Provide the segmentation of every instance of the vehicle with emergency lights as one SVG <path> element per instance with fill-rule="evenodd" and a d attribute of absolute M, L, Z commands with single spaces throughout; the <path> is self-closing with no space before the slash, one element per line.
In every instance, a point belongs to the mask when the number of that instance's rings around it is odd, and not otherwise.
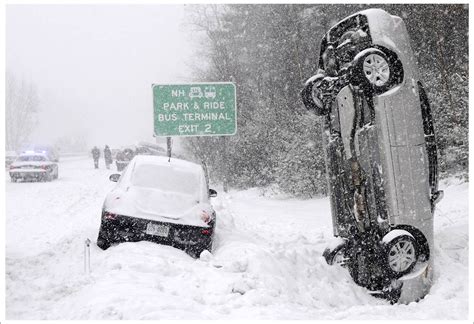
<path fill-rule="evenodd" d="M 53 146 L 49 145 L 35 144 L 30 144 L 25 146 L 24 146 L 22 150 L 19 151 L 22 153 L 42 153 L 46 155 L 48 159 L 54 162 L 59 162 L 59 153 L 57 149 Z"/>
<path fill-rule="evenodd" d="M 43 153 L 29 152 L 21 153 L 16 161 L 10 164 L 9 168 L 9 172 L 12 182 L 17 182 L 18 180 L 51 181 L 58 178 L 58 164 L 50 159 L 47 154 Z"/>

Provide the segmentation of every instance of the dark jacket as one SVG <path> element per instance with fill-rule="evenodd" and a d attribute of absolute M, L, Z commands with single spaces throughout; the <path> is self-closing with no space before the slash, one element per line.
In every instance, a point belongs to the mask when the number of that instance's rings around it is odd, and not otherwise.
<path fill-rule="evenodd" d="M 96 147 L 95 146 L 92 150 L 92 155 L 94 160 L 98 160 L 100 156 L 100 150 Z"/>
<path fill-rule="evenodd" d="M 104 158 L 107 162 L 112 163 L 112 154 L 110 149 L 107 145 L 104 150 Z"/>

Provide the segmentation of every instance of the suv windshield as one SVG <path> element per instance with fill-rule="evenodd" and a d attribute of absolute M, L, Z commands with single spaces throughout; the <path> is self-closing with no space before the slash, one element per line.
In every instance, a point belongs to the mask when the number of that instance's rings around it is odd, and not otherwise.
<path fill-rule="evenodd" d="M 36 155 L 24 155 L 26 156 L 21 156 L 19 157 L 19 161 L 47 161 L 45 157 L 44 156 Z"/>
<path fill-rule="evenodd" d="M 168 166 L 149 164 L 140 164 L 135 167 L 131 179 L 131 184 L 135 186 L 142 187 L 152 188 L 167 192 L 176 192 L 191 195 L 199 195 L 200 187 L 199 175 L 188 170 L 181 170 Z"/>

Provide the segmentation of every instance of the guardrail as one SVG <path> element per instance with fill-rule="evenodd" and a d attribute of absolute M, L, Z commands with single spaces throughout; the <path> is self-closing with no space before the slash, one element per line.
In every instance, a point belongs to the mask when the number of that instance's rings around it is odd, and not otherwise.
<path fill-rule="evenodd" d="M 85 157 L 89 155 L 91 153 L 87 152 L 63 152 L 59 153 L 60 158 L 63 157 L 74 157 L 83 156 Z"/>

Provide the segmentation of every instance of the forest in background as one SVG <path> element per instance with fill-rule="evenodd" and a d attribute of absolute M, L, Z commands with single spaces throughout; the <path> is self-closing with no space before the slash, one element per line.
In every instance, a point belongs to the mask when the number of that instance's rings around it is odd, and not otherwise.
<path fill-rule="evenodd" d="M 330 27 L 347 16 L 375 5 L 317 4 L 302 5 L 292 4 L 237 4 L 231 5 L 197 5 L 188 7 L 189 27 L 200 42 L 199 67 L 195 68 L 194 81 L 233 81 L 237 88 L 238 133 L 234 136 L 186 138 L 183 142 L 185 149 L 197 160 L 206 166 L 213 182 L 224 183 L 224 190 L 230 187 L 242 189 L 251 187 L 274 188 L 278 191 L 301 197 L 312 197 L 326 194 L 326 183 L 320 119 L 307 113 L 300 99 L 300 92 L 306 80 L 317 72 L 320 40 Z M 441 177 L 456 175 L 467 179 L 468 175 L 468 5 L 434 4 L 415 5 L 409 4 L 391 4 L 375 6 L 402 18 L 406 23 L 423 82 L 431 103 L 435 124 Z"/>

